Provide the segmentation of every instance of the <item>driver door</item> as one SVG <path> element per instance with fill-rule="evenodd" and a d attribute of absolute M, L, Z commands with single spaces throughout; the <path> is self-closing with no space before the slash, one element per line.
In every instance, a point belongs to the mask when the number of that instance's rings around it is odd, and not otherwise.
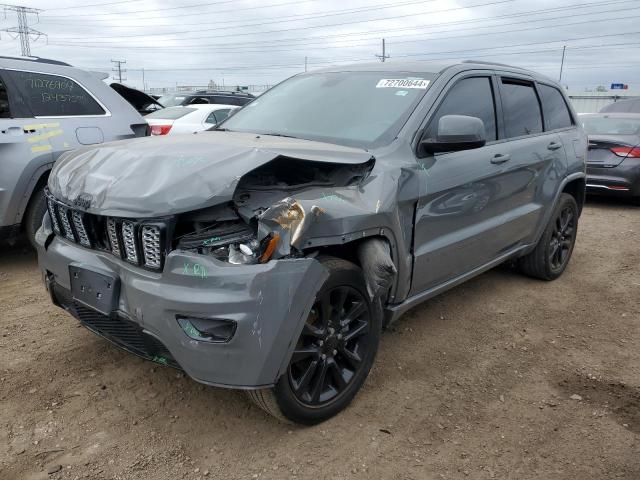
<path fill-rule="evenodd" d="M 491 73 L 478 74 L 468 73 L 453 80 L 441 96 L 440 103 L 434 113 L 427 121 L 424 135 L 435 138 L 439 119 L 445 115 L 465 115 L 480 118 L 484 123 L 487 142 L 484 147 L 462 151 L 431 154 L 417 160 L 422 178 L 421 193 L 418 201 L 414 232 L 414 267 L 410 296 L 443 284 L 492 261 L 508 248 L 511 240 L 502 227 L 508 218 L 511 206 L 509 197 L 503 194 L 508 177 L 508 162 L 510 155 L 507 143 L 498 140 L 501 125 L 497 85 Z"/>

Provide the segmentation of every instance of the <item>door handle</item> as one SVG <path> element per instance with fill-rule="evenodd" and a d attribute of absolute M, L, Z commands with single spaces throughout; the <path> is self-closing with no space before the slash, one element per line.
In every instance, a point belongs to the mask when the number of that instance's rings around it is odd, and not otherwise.
<path fill-rule="evenodd" d="M 12 136 L 23 135 L 23 129 L 24 128 L 20 127 L 11 126 L 2 131 L 2 133 L 5 133 Z"/>
<path fill-rule="evenodd" d="M 562 144 L 557 142 L 552 142 L 547 146 L 548 150 L 556 150 L 561 148 L 562 146 Z"/>
<path fill-rule="evenodd" d="M 508 154 L 496 154 L 491 160 L 492 165 L 493 164 L 501 164 L 506 162 L 510 160 L 510 155 Z"/>

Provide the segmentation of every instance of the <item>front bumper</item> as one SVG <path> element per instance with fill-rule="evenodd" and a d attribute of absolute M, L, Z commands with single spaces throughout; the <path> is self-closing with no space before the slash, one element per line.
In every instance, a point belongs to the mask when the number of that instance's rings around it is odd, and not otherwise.
<path fill-rule="evenodd" d="M 587 165 L 587 187 L 588 193 L 599 194 L 625 196 L 640 196 L 640 159 L 631 159 L 627 158 L 617 166 L 607 168 L 590 165 Z"/>
<path fill-rule="evenodd" d="M 108 253 L 87 249 L 52 234 L 45 215 L 45 222 L 36 235 L 39 264 L 54 300 L 92 330 L 138 355 L 181 368 L 197 381 L 212 385 L 237 388 L 260 388 L 273 385 L 285 370 L 317 291 L 328 276 L 326 268 L 319 262 L 311 258 L 276 260 L 260 265 L 230 265 L 206 256 L 183 251 L 173 251 L 167 257 L 163 273 L 150 272 L 128 264 Z M 120 293 L 117 311 L 110 317 L 82 306 L 71 299 L 70 263 L 80 264 L 84 267 L 112 273 L 120 279 Z M 238 323 L 235 333 L 227 343 L 217 343 L 195 340 L 186 334 L 176 319 L 176 315 L 233 320 Z M 200 275 L 194 277 L 192 269 L 184 266 L 198 264 Z"/>

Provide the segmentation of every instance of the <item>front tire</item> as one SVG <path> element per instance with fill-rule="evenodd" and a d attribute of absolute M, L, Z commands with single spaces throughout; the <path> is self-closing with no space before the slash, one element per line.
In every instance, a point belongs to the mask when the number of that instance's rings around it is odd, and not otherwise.
<path fill-rule="evenodd" d="M 318 292 L 286 371 L 279 379 L 273 388 L 249 391 L 249 396 L 254 403 L 267 412 L 282 420 L 310 425 L 319 423 L 339 413 L 349 404 L 360 389 L 368 374 L 375 358 L 380 338 L 382 315 L 380 302 L 372 302 L 368 296 L 361 268 L 347 261 L 332 257 L 318 257 L 329 271 L 329 277 Z"/>
<path fill-rule="evenodd" d="M 562 193 L 546 228 L 534 250 L 527 255 L 518 259 L 518 265 L 521 271 L 527 275 L 544 280 L 553 280 L 559 277 L 564 271 L 570 259 L 575 243 L 578 225 L 578 207 L 574 197 L 566 193 Z"/>

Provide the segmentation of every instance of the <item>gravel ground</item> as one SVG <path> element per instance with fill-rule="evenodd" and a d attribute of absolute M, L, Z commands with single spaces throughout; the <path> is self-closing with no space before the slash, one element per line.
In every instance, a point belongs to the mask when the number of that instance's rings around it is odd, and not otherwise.
<path fill-rule="evenodd" d="M 640 479 L 640 470 L 640 252 L 640 209 L 622 202 L 590 202 L 582 217 L 576 249 L 564 277 L 550 284 L 523 277 L 507 267 L 498 268 L 410 311 L 384 334 L 376 364 L 363 390 L 345 412 L 322 425 L 304 428 L 281 424 L 250 404 L 240 392 L 203 387 L 177 371 L 140 360 L 88 332 L 66 313 L 52 306 L 44 290 L 34 254 L 22 245 L 0 252 L 0 479 L 286 479 L 374 479 Z"/>

